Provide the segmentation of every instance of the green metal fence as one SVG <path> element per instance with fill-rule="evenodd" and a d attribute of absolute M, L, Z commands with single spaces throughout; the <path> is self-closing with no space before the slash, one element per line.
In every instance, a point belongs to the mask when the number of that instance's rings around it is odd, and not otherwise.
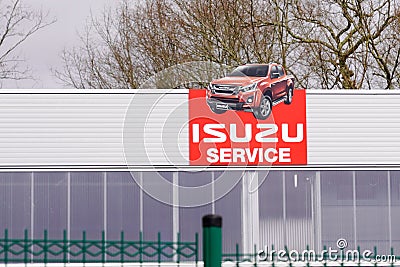
<path fill-rule="evenodd" d="M 400 256 L 396 256 L 392 247 L 389 253 L 383 254 L 378 253 L 378 250 L 376 246 L 369 250 L 370 253 L 363 255 L 366 250 L 361 250 L 359 245 L 356 249 L 342 249 L 344 250 L 337 249 L 337 258 L 332 259 L 328 252 L 330 248 L 326 246 L 323 246 L 323 250 L 327 253 L 321 254 L 316 253 L 310 255 L 309 251 L 314 251 L 307 245 L 305 249 L 299 251 L 295 250 L 298 254 L 295 261 L 288 256 L 293 251 L 286 246 L 282 249 L 276 249 L 273 244 L 270 247 L 270 251 L 264 251 L 262 258 L 267 259 L 265 261 L 270 263 L 272 267 L 274 267 L 276 263 L 280 263 L 285 262 L 289 266 L 296 262 L 303 262 L 305 266 L 310 266 L 311 263 L 320 262 L 322 266 L 349 266 L 349 262 L 354 264 L 351 266 L 400 266 Z M 253 252 L 247 253 L 240 252 L 239 244 L 236 244 L 236 248 L 234 253 L 222 253 L 222 262 L 233 262 L 238 267 L 243 263 L 250 263 L 255 267 L 257 267 L 259 263 L 265 260 L 260 260 L 260 252 L 255 245 Z M 283 256 L 278 257 L 277 253 L 285 252 Z M 383 260 L 382 256 L 386 258 Z"/>
<path fill-rule="evenodd" d="M 28 231 L 24 231 L 24 239 L 15 239 L 9 238 L 8 230 L 5 230 L 3 238 L 0 238 L 0 263 L 102 263 L 153 262 L 174 262 L 189 261 L 197 263 L 199 258 L 199 246 L 198 235 L 196 232 L 194 241 L 188 242 L 182 242 L 179 233 L 176 242 L 162 241 L 160 232 L 156 240 L 151 241 L 143 240 L 143 234 L 141 233 L 138 241 L 127 241 L 122 231 L 119 240 L 106 240 L 104 231 L 101 240 L 91 240 L 86 238 L 86 233 L 82 232 L 82 239 L 76 240 L 68 240 L 67 232 L 63 231 L 63 239 L 49 239 L 47 231 L 44 231 L 43 239 L 33 239 L 29 238 Z"/>
<path fill-rule="evenodd" d="M 223 263 L 225 261 L 234 262 L 238 265 L 243 262 L 252 262 L 256 264 L 258 260 L 258 252 L 256 246 L 254 246 L 254 251 L 251 253 L 245 253 L 241 252 L 239 248 L 239 244 L 236 244 L 234 253 L 223 253 L 222 255 L 222 259 Z"/>
<path fill-rule="evenodd" d="M 28 231 L 24 231 L 24 238 L 20 239 L 10 238 L 8 230 L 5 230 L 2 238 L 0 238 L 0 264 L 15 263 L 123 263 L 135 262 L 137 263 L 152 262 L 173 262 L 177 263 L 184 262 L 192 262 L 197 265 L 199 258 L 199 245 L 198 234 L 196 233 L 193 241 L 182 241 L 179 232 L 175 242 L 163 241 L 159 232 L 156 240 L 149 241 L 143 239 L 143 234 L 139 233 L 139 240 L 135 241 L 131 241 L 126 239 L 122 231 L 118 240 L 107 240 L 103 231 L 101 240 L 93 240 L 86 238 L 86 233 L 83 231 L 81 239 L 68 239 L 67 231 L 63 231 L 63 239 L 48 239 L 48 231 L 44 231 L 43 238 L 39 239 L 30 239 Z M 252 252 L 248 253 L 243 253 L 240 249 L 239 244 L 236 244 L 234 253 L 222 253 L 222 262 L 233 262 L 238 267 L 245 262 L 251 263 L 252 266 L 257 267 L 260 262 L 259 251 L 255 245 Z M 363 264 L 355 258 L 348 257 L 344 251 L 339 251 L 337 261 L 343 265 L 343 261 L 354 261 L 354 266 L 363 266 Z M 271 250 L 264 255 L 273 266 L 277 263 L 282 261 L 274 254 L 271 251 L 277 251 L 272 244 Z M 371 253 L 367 258 L 372 262 L 374 266 L 381 266 L 378 262 L 374 261 L 379 254 L 376 247 L 371 249 Z M 392 261 L 386 263 L 385 266 L 400 266 L 400 256 L 394 256 L 394 252 L 392 248 L 389 254 L 393 256 Z M 327 255 L 315 255 L 324 266 L 330 266 L 332 262 Z M 314 261 L 301 255 L 297 260 L 305 262 L 307 266 Z M 283 249 L 288 255 L 291 251 L 286 245 Z M 294 262 L 289 260 L 285 260 L 289 267 Z M 327 251 L 329 249 L 324 246 L 323 250 Z M 359 246 L 357 251 L 362 254 Z M 308 245 L 305 250 L 310 251 Z M 333 265 L 337 266 L 337 262 Z"/>

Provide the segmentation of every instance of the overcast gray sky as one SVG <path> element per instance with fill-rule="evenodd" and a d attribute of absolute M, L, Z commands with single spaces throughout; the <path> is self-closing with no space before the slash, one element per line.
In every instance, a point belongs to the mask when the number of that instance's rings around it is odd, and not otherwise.
<path fill-rule="evenodd" d="M 62 64 L 60 59 L 60 55 L 63 49 L 80 44 L 77 33 L 82 31 L 87 20 L 90 16 L 90 11 L 95 15 L 99 15 L 106 8 L 117 4 L 118 0 L 24 0 L 25 4 L 29 5 L 36 9 L 42 9 L 50 12 L 49 16 L 57 19 L 56 23 L 51 25 L 32 36 L 20 48 L 19 52 L 26 60 L 31 69 L 36 80 L 12 81 L 3 81 L 3 88 L 63 88 L 63 86 L 53 75 L 50 68 L 61 68 Z"/>

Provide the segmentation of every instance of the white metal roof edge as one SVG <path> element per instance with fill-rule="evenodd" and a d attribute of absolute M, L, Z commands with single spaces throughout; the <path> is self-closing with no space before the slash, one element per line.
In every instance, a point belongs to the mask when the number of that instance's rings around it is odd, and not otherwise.
<path fill-rule="evenodd" d="M 332 171 L 336 171 L 340 170 L 345 171 L 369 170 L 392 171 L 400 171 L 400 164 L 394 164 L 390 165 L 384 164 L 381 165 L 377 164 L 367 164 L 363 165 L 351 164 L 346 165 L 333 164 L 329 165 L 304 165 L 282 166 L 271 166 L 267 167 L 243 166 L 194 166 L 118 166 L 106 165 L 102 166 L 100 165 L 92 166 L 88 165 L 74 166 L 62 165 L 56 166 L 46 165 L 28 166 L 30 165 L 22 166 L 0 166 L 0 172 L 50 172 L 73 171 L 73 172 L 86 171 L 92 172 L 93 171 L 140 172 L 198 172 L 221 171 Z"/>
<path fill-rule="evenodd" d="M 189 89 L 0 89 L 0 95 L 3 94 L 165 94 L 163 93 L 170 94 L 187 94 Z"/>
<path fill-rule="evenodd" d="M 0 95 L 3 94 L 165 94 L 187 94 L 189 91 L 189 89 L 0 89 Z M 386 90 L 382 89 L 368 90 L 349 90 L 345 89 L 337 90 L 315 89 L 307 89 L 307 95 L 332 95 L 336 94 L 343 95 L 381 95 L 396 94 L 400 94 L 400 90 Z"/>
<path fill-rule="evenodd" d="M 400 95 L 400 90 L 391 90 L 379 89 L 369 90 L 341 89 L 333 90 L 319 89 L 308 89 L 307 91 L 306 89 L 307 95 Z"/>

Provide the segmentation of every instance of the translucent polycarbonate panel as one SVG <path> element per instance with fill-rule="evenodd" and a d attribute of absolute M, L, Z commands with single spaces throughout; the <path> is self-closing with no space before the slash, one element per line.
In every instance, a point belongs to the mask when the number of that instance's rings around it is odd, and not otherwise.
<path fill-rule="evenodd" d="M 314 248 L 314 244 L 315 217 L 318 214 L 314 206 L 315 190 L 314 185 L 316 177 L 315 172 L 301 171 L 285 171 L 285 215 L 286 245 L 291 249 L 297 249 L 298 251 L 302 251 L 306 249 L 308 244 L 312 248 Z"/>
<path fill-rule="evenodd" d="M 173 172 L 143 172 L 143 183 L 145 191 L 143 195 L 143 235 L 145 240 L 157 240 L 157 234 L 160 233 L 162 240 L 173 240 L 173 210 L 171 204 L 173 200 L 173 193 L 172 180 Z"/>
<path fill-rule="evenodd" d="M 87 239 L 95 239 L 100 240 L 102 232 L 104 228 L 104 172 L 71 172 L 71 205 L 71 211 L 70 223 L 71 231 L 70 235 L 72 239 L 82 239 L 82 234 L 85 230 Z"/>
<path fill-rule="evenodd" d="M 390 200 L 391 204 L 390 209 L 391 207 L 390 213 L 391 221 L 390 219 L 391 225 L 391 244 L 394 250 L 394 255 L 400 255 L 400 227 L 397 226 L 400 225 L 400 171 L 390 171 L 390 176 L 391 180 L 390 187 Z"/>
<path fill-rule="evenodd" d="M 198 233 L 199 237 L 199 251 L 200 259 L 202 259 L 202 216 L 212 213 L 212 204 L 210 203 L 205 205 L 200 206 L 184 207 L 179 207 L 179 229 L 181 236 L 181 240 L 186 241 L 195 241 L 195 233 Z M 179 184 L 182 189 L 179 193 L 179 198 L 181 202 L 186 202 L 187 198 L 190 198 L 190 194 L 185 190 L 188 188 L 194 189 L 212 183 L 212 172 L 179 172 Z M 210 196 L 204 196 L 205 204 L 212 196 L 212 190 L 207 192 Z"/>
<path fill-rule="evenodd" d="M 34 210 L 33 208 L 34 215 L 34 238 L 43 238 L 44 234 L 44 230 L 47 230 L 48 238 L 59 239 L 63 239 L 63 231 L 67 229 L 68 220 L 67 215 L 68 215 L 67 210 L 68 202 L 67 204 L 68 181 L 67 183 L 68 176 L 68 172 L 34 172 Z"/>
<path fill-rule="evenodd" d="M 129 172 L 107 172 L 107 205 L 106 209 L 107 215 L 107 240 L 119 240 L 121 237 L 121 232 L 124 232 L 124 240 L 139 240 L 140 224 L 140 188 L 133 178 L 133 175 Z"/>
<path fill-rule="evenodd" d="M 312 205 L 313 190 L 313 184 L 315 180 L 315 173 L 311 172 L 303 171 L 285 171 L 286 207 L 286 219 L 305 219 L 309 220 L 312 216 Z"/>
<path fill-rule="evenodd" d="M 356 222 L 357 244 L 362 251 L 367 249 L 373 251 L 376 246 L 378 251 L 376 252 L 390 254 L 390 245 L 389 240 L 390 236 L 389 227 L 388 187 L 388 171 L 371 171 L 356 171 L 355 181 L 356 189 Z"/>
<path fill-rule="evenodd" d="M 280 171 L 270 171 L 259 188 L 259 199 L 260 219 L 265 220 L 282 219 L 284 210 L 283 207 L 283 173 Z M 262 174 L 260 172 L 259 176 L 260 178 Z"/>
<path fill-rule="evenodd" d="M 283 205 L 284 201 L 283 186 L 283 173 L 280 171 L 270 171 L 261 185 L 259 189 L 259 205 L 260 227 L 260 243 L 265 246 L 266 245 L 270 247 L 273 245 L 277 248 L 283 248 L 285 244 L 285 235 L 283 219 L 283 215 L 284 209 Z"/>
<path fill-rule="evenodd" d="M 187 172 L 183 171 L 179 173 L 179 199 L 180 207 L 190 207 L 203 206 L 211 203 L 214 198 L 213 197 L 213 188 L 215 188 L 215 184 L 212 183 L 212 172 L 200 171 L 189 171 Z"/>
<path fill-rule="evenodd" d="M 237 243 L 242 247 L 257 239 L 250 235 L 246 225 L 254 223 L 248 227 L 259 236 L 259 244 L 280 246 L 286 244 L 291 249 L 303 249 L 306 243 L 312 247 L 320 244 L 335 248 L 338 238 L 346 238 L 350 250 L 359 245 L 362 249 L 372 249 L 376 246 L 380 254 L 389 254 L 390 244 L 394 247 L 395 254 L 400 254 L 400 231 L 397 226 L 400 222 L 400 171 L 297 171 L 270 171 L 267 176 L 265 171 L 247 171 L 245 177 L 246 181 L 239 179 L 236 185 L 231 188 L 214 188 L 215 198 L 215 213 L 223 216 L 223 252 L 233 252 Z M 170 241 L 175 238 L 174 233 L 181 232 L 181 240 L 192 241 L 197 231 L 201 243 L 201 217 L 212 212 L 212 203 L 194 207 L 181 207 L 192 196 L 184 187 L 203 187 L 211 182 L 213 172 L 151 172 L 138 172 L 133 175 L 129 172 L 110 171 L 106 173 L 85 171 L 86 172 L 70 172 L 70 188 L 68 188 L 68 172 L 11 172 L 0 173 L 0 237 L 4 234 L 4 229 L 9 229 L 9 236 L 13 238 L 23 238 L 25 228 L 36 238 L 42 238 L 44 229 L 48 230 L 49 238 L 62 238 L 62 231 L 70 225 L 72 239 L 82 239 L 82 232 L 86 230 L 86 239 L 101 239 L 101 232 L 105 229 L 108 239 L 120 239 L 120 231 L 124 231 L 126 240 L 139 240 L 140 225 L 143 225 L 144 240 L 156 240 L 159 231 L 163 241 Z M 244 175 L 241 171 L 214 172 L 216 180 L 223 178 L 235 179 Z M 204 191 L 204 201 L 212 197 L 212 190 Z M 180 190 L 173 190 L 172 181 L 179 182 Z M 248 218 L 258 212 L 259 218 L 257 222 Z M 249 191 L 258 187 L 258 199 Z M 144 189 L 141 204 L 140 181 Z M 70 192 L 70 203 L 68 203 L 68 192 Z M 251 183 L 257 180 L 257 186 Z"/>
<path fill-rule="evenodd" d="M 347 240 L 349 248 L 355 248 L 355 210 L 353 204 L 353 171 L 321 171 L 321 198 L 322 206 L 321 204 L 322 216 L 321 220 L 322 222 L 322 245 L 329 247 L 336 248 L 336 241 L 340 238 L 344 238 Z"/>
<path fill-rule="evenodd" d="M 8 229 L 8 234 L 9 238 L 23 238 L 25 229 L 31 234 L 31 210 L 32 206 L 31 201 L 31 172 L 14 172 L 12 173 L 0 173 L 0 236 L 4 236 L 5 229 Z"/>
<path fill-rule="evenodd" d="M 240 180 L 231 190 L 226 192 L 223 197 L 222 197 L 215 202 L 216 214 L 223 216 L 223 226 L 222 230 L 223 242 L 223 252 L 229 252 L 235 251 L 236 244 L 242 245 L 242 235 L 241 231 L 242 227 L 242 215 L 241 211 L 242 207 L 242 184 Z M 227 175 L 234 177 L 238 177 L 242 176 L 242 172 L 238 171 L 230 171 Z M 224 173 L 220 171 L 215 172 L 215 179 L 223 178 Z"/>

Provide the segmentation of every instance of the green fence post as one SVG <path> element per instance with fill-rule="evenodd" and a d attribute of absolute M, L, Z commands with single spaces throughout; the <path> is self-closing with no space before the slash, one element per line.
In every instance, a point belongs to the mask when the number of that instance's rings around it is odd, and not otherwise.
<path fill-rule="evenodd" d="M 24 234 L 24 263 L 27 264 L 28 262 L 28 231 L 29 230 L 25 229 Z"/>
<path fill-rule="evenodd" d="M 86 231 L 83 231 L 82 248 L 82 263 L 86 263 L 86 248 L 87 250 L 86 245 Z"/>
<path fill-rule="evenodd" d="M 396 256 L 394 256 L 395 258 L 394 259 L 392 258 L 391 263 L 391 265 L 389 266 L 393 267 L 394 266 L 394 262 L 396 261 Z M 394 255 L 394 250 L 392 246 L 390 249 L 391 253 L 389 254 L 392 256 Z"/>
<path fill-rule="evenodd" d="M 198 234 L 196 231 L 195 238 L 195 262 L 197 267 L 198 261 L 198 254 L 199 250 L 198 245 L 199 247 L 198 242 L 199 244 L 198 239 Z"/>
<path fill-rule="evenodd" d="M 63 232 L 63 263 L 66 264 L 68 260 L 68 255 L 67 255 L 68 253 L 67 240 L 68 242 L 67 237 L 67 232 L 65 229 Z"/>
<path fill-rule="evenodd" d="M 178 231 L 177 236 L 177 242 L 176 247 L 177 247 L 176 251 L 177 257 L 177 262 L 179 265 L 180 261 L 180 256 L 181 252 L 180 248 L 181 242 L 180 238 L 180 234 Z"/>
<path fill-rule="evenodd" d="M 274 265 L 275 257 L 274 259 L 275 253 L 271 253 L 270 257 L 271 255 L 272 267 L 276 267 Z M 271 247 L 271 251 L 275 251 L 275 247 L 272 243 Z M 267 260 L 269 256 L 269 255 L 268 251 L 267 254 Z"/>
<path fill-rule="evenodd" d="M 240 244 L 236 243 L 235 250 L 235 255 L 236 267 L 239 267 L 240 258 L 239 245 Z"/>
<path fill-rule="evenodd" d="M 158 266 L 160 266 L 161 260 L 161 255 L 162 251 L 161 246 L 161 234 L 162 233 L 158 232 L 157 244 L 158 260 Z"/>
<path fill-rule="evenodd" d="M 44 263 L 47 264 L 48 262 L 48 234 L 47 230 L 44 230 L 44 242 L 43 246 L 44 256 Z"/>
<path fill-rule="evenodd" d="M 207 215 L 202 218 L 203 236 L 203 255 L 204 267 L 221 267 L 222 255 L 222 217 L 218 215 L 210 214 L 212 215 Z"/>
<path fill-rule="evenodd" d="M 106 257 L 105 244 L 106 240 L 105 242 L 105 232 L 103 229 L 102 234 L 101 249 L 102 250 L 101 257 L 102 259 L 101 260 L 103 265 L 106 261 Z"/>
<path fill-rule="evenodd" d="M 141 265 L 143 262 L 143 235 L 142 231 L 140 231 L 139 236 L 139 261 Z"/>
<path fill-rule="evenodd" d="M 124 257 L 125 255 L 125 248 L 124 233 L 125 232 L 121 231 L 120 236 L 120 263 L 122 263 L 122 265 L 125 261 Z"/>
<path fill-rule="evenodd" d="M 254 244 L 254 253 L 253 255 L 254 267 L 258 266 L 257 265 L 257 254 L 258 256 L 257 251 L 257 246 L 258 245 Z"/>
<path fill-rule="evenodd" d="M 4 262 L 7 267 L 8 261 L 8 252 L 9 248 L 8 243 L 8 229 L 5 229 L 4 232 L 4 240 L 5 238 L 4 247 Z"/>

